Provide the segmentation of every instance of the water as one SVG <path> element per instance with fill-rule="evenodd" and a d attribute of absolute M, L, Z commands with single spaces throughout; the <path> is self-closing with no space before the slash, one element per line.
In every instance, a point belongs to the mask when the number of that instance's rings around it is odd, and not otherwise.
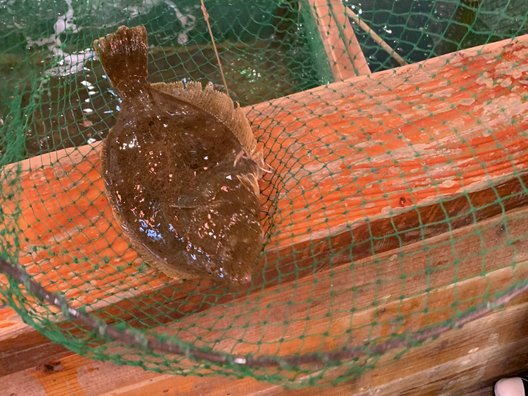
<path fill-rule="evenodd" d="M 151 81 L 167 82 L 188 79 L 215 83 L 218 89 L 224 89 L 216 60 L 198 1 L 192 0 L 174 2 L 169 0 L 74 2 L 70 0 L 35 2 L 0 1 L 0 33 L 5 39 L 0 45 L 0 91 L 10 93 L 0 98 L 0 118 L 7 123 L 19 118 L 9 114 L 13 93 L 22 92 L 22 113 L 26 114 L 27 125 L 11 125 L 10 128 L 20 128 L 26 136 L 26 157 L 66 147 L 80 145 L 102 139 L 113 124 L 119 108 L 119 102 L 91 48 L 93 39 L 114 31 L 122 24 L 132 26 L 144 23 L 149 32 L 149 68 Z M 231 94 L 242 105 L 248 105 L 307 89 L 319 84 L 319 77 L 311 59 L 310 49 L 303 31 L 296 28 L 299 21 L 296 9 L 281 1 L 258 0 L 250 3 L 240 0 L 206 1 L 216 41 Z M 37 22 L 32 15 L 39 15 Z"/>
<path fill-rule="evenodd" d="M 397 52 L 409 63 L 420 61 L 462 49 L 524 34 L 528 31 L 528 3 L 524 0 L 500 1 L 494 0 L 344 0 L 345 4 L 357 14 Z M 362 30 L 354 25 L 356 34 L 370 67 L 373 72 L 389 69 L 398 66 L 392 58 Z"/>
<path fill-rule="evenodd" d="M 188 79 L 215 83 L 220 90 L 222 82 L 198 0 L 101 0 L 74 2 L 70 0 L 0 0 L 0 107 L 0 126 L 25 135 L 25 157 L 66 147 L 80 145 L 102 139 L 113 124 L 119 108 L 119 102 L 91 48 L 93 39 L 114 31 L 122 23 L 131 26 L 143 24 L 148 28 L 150 42 L 149 67 L 151 80 L 167 82 Z M 234 99 L 244 105 L 260 102 L 320 85 L 323 81 L 320 59 L 315 56 L 310 41 L 311 32 L 307 32 L 296 0 L 207 0 L 206 4 L 230 91 Z M 526 33 L 528 8 L 524 0 L 499 1 L 491 0 L 344 0 L 345 4 L 358 14 L 383 38 L 409 62 L 416 62 L 459 49 Z M 372 71 L 378 71 L 398 66 L 363 30 L 355 30 Z M 19 94 L 22 100 L 20 108 L 12 108 Z"/>

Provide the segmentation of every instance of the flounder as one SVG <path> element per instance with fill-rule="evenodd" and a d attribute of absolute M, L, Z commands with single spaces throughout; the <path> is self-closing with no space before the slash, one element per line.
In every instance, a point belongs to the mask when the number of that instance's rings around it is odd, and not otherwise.
<path fill-rule="evenodd" d="M 258 218 L 260 209 L 258 180 L 263 168 L 262 156 L 256 149 L 256 141 L 243 111 L 226 95 L 213 89 L 211 83 L 203 89 L 201 83 L 149 83 L 147 79 L 147 34 L 143 25 L 133 28 L 121 27 L 114 33 L 94 41 L 94 47 L 113 86 L 122 100 L 120 115 L 103 143 L 102 158 L 102 169 L 106 192 L 115 216 L 134 247 L 143 259 L 171 277 L 186 279 L 207 275 L 221 281 L 237 284 L 248 284 L 262 246 L 262 229 Z"/>

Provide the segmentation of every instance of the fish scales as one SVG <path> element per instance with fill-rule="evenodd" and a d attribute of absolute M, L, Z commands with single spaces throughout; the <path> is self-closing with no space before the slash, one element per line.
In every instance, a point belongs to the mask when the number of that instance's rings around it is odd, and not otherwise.
<path fill-rule="evenodd" d="M 258 219 L 260 208 L 258 180 L 262 169 L 260 154 L 255 150 L 256 143 L 244 113 L 236 107 L 228 96 L 215 90 L 209 85 L 204 88 L 198 83 L 149 84 L 147 78 L 147 44 L 145 27 L 140 26 L 133 28 L 120 27 L 117 32 L 95 41 L 94 46 L 109 78 L 122 100 L 119 117 L 103 143 L 102 166 L 106 192 L 115 215 L 132 244 L 145 261 L 172 277 L 187 279 L 205 275 L 229 284 L 248 284 L 262 246 L 262 229 Z"/>

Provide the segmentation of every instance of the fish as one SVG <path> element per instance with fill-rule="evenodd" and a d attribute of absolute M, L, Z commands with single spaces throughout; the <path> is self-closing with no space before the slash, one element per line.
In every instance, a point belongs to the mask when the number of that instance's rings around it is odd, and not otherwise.
<path fill-rule="evenodd" d="M 261 150 L 256 150 L 257 142 L 243 110 L 226 94 L 215 89 L 211 83 L 204 86 L 199 82 L 149 83 L 147 32 L 144 26 L 129 27 L 121 26 L 115 32 L 95 40 L 93 45 L 108 78 L 121 100 L 118 118 L 103 142 L 101 158 L 105 192 L 115 217 L 134 248 L 143 260 L 168 276 L 180 280 L 185 280 L 205 277 L 229 285 L 249 285 L 263 245 L 263 230 L 259 220 L 260 208 L 260 190 L 258 182 L 265 168 Z"/>

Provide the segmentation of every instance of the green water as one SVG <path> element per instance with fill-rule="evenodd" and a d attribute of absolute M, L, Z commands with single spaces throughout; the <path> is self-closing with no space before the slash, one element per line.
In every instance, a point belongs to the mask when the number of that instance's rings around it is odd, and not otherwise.
<path fill-rule="evenodd" d="M 219 89 L 223 89 L 218 66 L 198 0 L 99 0 L 85 1 L 59 0 L 0 0 L 0 154 L 4 154 L 13 135 L 22 134 L 25 140 L 24 157 L 103 139 L 114 120 L 119 108 L 119 103 L 91 49 L 93 39 L 114 31 L 118 26 L 143 24 L 148 28 L 150 45 L 149 66 L 151 80 L 167 82 L 188 79 L 214 83 Z M 330 81 L 327 63 L 322 52 L 316 24 L 307 17 L 309 11 L 306 0 L 205 0 L 230 92 L 235 100 L 245 106 L 308 89 Z M 419 61 L 460 49 L 526 33 L 528 25 L 528 3 L 524 0 L 501 2 L 497 0 L 343 0 L 345 5 L 361 16 L 382 38 L 410 63 Z M 372 72 L 397 66 L 387 53 L 364 32 L 356 28 L 356 33 Z"/>
<path fill-rule="evenodd" d="M 224 89 L 216 59 L 198 1 L 115 1 L 72 2 L 68 0 L 37 2 L 33 1 L 7 2 L 0 1 L 0 51 L 0 91 L 4 93 L 0 99 L 0 116 L 5 127 L 18 130 L 26 137 L 25 156 L 30 156 L 67 147 L 80 145 L 104 138 L 119 110 L 119 102 L 91 48 L 93 39 L 114 31 L 120 25 L 136 26 L 143 23 L 149 31 L 149 69 L 151 81 L 167 82 L 188 79 L 214 83 L 218 89 Z M 299 11 L 290 1 L 259 0 L 250 2 L 239 0 L 219 1 L 205 1 L 231 96 L 242 105 L 248 105 L 283 96 L 319 85 L 321 82 Z M 12 108 L 13 99 L 19 92 L 22 96 L 20 109 Z M 39 15 L 37 22 L 33 15 Z"/>
<path fill-rule="evenodd" d="M 397 52 L 409 63 L 420 61 L 455 51 L 528 33 L 528 2 L 524 0 L 435 0 L 344 0 L 345 4 L 357 14 Z M 355 31 L 370 68 L 374 72 L 399 66 L 368 34 L 354 25 Z"/>

